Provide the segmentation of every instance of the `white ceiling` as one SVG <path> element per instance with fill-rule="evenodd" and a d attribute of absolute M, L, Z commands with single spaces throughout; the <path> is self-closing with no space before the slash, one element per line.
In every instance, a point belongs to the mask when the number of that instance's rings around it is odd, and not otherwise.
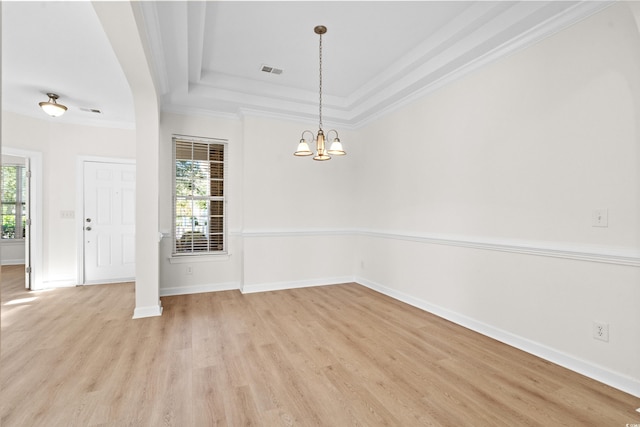
<path fill-rule="evenodd" d="M 348 127 L 356 127 L 501 56 L 527 46 L 605 7 L 610 2 L 580 1 L 479 1 L 357 1 L 353 2 L 271 1 L 191 1 L 136 2 L 142 13 L 163 110 L 174 112 L 234 116 L 246 113 L 318 121 L 318 37 L 312 30 L 318 24 L 326 25 L 329 31 L 323 37 L 323 114 L 325 121 Z M 56 121 L 133 127 L 135 122 L 130 89 L 90 2 L 2 2 L 3 109 L 43 118 L 37 103 L 46 99 L 46 92 L 55 91 L 70 110 Z M 263 64 L 283 69 L 280 75 L 263 73 L 260 69 Z M 98 108 L 103 114 L 88 113 L 81 108 Z"/>
<path fill-rule="evenodd" d="M 2 108 L 6 110 L 40 118 L 49 117 L 39 108 L 38 103 L 47 100 L 46 92 L 54 92 L 60 96 L 59 103 L 66 105 L 69 109 L 65 115 L 54 119 L 60 122 L 82 123 L 134 127 L 134 114 L 132 96 L 126 79 L 90 2 L 12 2 L 2 1 Z M 101 109 L 102 114 L 87 112 L 81 109 Z"/>

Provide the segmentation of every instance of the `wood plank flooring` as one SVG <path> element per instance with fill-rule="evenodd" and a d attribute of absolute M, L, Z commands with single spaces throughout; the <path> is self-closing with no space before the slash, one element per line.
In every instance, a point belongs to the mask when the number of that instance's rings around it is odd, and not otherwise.
<path fill-rule="evenodd" d="M 99 285 L 39 292 L 23 291 L 21 266 L 2 268 L 2 323 L 0 371 L 0 424 L 4 426 L 412 426 L 618 426 L 640 422 L 639 399 L 475 333 L 356 284 L 349 284 L 244 295 L 233 291 L 162 298 L 164 313 L 161 317 L 133 320 L 134 284 Z"/>

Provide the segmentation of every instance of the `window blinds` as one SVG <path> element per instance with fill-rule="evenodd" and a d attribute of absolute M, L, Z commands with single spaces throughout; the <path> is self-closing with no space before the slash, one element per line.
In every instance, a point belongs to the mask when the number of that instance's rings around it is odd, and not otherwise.
<path fill-rule="evenodd" d="M 225 157 L 226 143 L 174 138 L 174 176 L 175 180 L 174 213 L 174 235 L 175 239 L 174 254 L 195 254 L 225 251 L 225 176 L 226 166 Z"/>

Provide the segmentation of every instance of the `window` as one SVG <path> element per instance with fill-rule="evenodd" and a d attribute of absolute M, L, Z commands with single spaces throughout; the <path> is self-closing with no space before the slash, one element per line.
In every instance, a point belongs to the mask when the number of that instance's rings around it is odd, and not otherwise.
<path fill-rule="evenodd" d="M 2 239 L 24 239 L 24 234 L 26 219 L 26 208 L 27 186 L 26 167 L 19 165 L 2 165 L 2 196 L 1 200 L 2 216 Z"/>
<path fill-rule="evenodd" d="M 224 194 L 226 165 L 226 143 L 218 140 L 196 139 L 181 137 L 173 137 L 174 153 L 174 255 L 187 255 L 221 253 L 226 252 L 226 243 L 225 198 Z"/>

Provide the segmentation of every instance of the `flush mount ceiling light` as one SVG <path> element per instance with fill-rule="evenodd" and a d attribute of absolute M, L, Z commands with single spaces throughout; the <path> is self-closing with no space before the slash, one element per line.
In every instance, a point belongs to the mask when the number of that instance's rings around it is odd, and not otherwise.
<path fill-rule="evenodd" d="M 62 115 L 67 109 L 67 107 L 61 104 L 59 104 L 55 101 L 60 97 L 56 94 L 52 93 L 47 93 L 49 100 L 45 102 L 40 102 L 39 105 L 47 114 L 53 117 L 57 117 Z"/>
<path fill-rule="evenodd" d="M 335 136 L 328 151 L 325 147 L 325 135 L 322 126 L 322 39 L 322 35 L 326 33 L 328 29 L 324 26 L 320 25 L 314 28 L 314 32 L 319 35 L 319 129 L 315 138 L 312 131 L 308 130 L 303 131 L 297 150 L 294 154 L 296 156 L 309 156 L 314 154 L 310 149 L 309 142 L 314 142 L 316 146 L 316 154 L 313 159 L 319 161 L 323 161 L 332 159 L 330 155 L 341 156 L 346 154 L 339 139 L 337 131 L 333 129 L 327 132 L 326 139 L 333 132 Z M 312 135 L 309 140 L 305 139 L 306 134 Z"/>

